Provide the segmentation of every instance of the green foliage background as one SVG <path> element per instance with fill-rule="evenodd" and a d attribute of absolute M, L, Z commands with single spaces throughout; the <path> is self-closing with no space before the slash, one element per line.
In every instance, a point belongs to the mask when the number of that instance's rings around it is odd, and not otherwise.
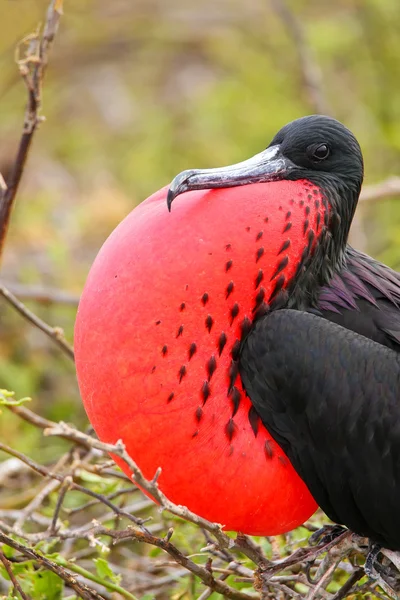
<path fill-rule="evenodd" d="M 55 287 L 79 295 L 89 268 L 101 244 L 118 222 L 137 204 L 184 168 L 217 166 L 241 160 L 263 149 L 283 123 L 317 110 L 305 84 L 297 45 L 270 0 L 65 0 L 65 12 L 50 62 L 43 101 L 44 124 L 36 135 L 6 246 L 2 275 L 6 281 Z M 339 0 L 332 2 L 293 0 L 289 7 L 301 26 L 313 61 L 321 71 L 321 92 L 328 112 L 348 125 L 358 137 L 365 154 L 366 184 L 400 173 L 400 3 L 396 0 Z M 33 396 L 32 407 L 53 420 L 72 420 L 83 427 L 86 423 L 72 365 L 45 338 L 5 305 L 0 303 L 0 388 L 15 389 L 17 396 Z M 16 150 L 21 130 L 26 94 L 14 63 L 15 45 L 41 22 L 47 6 L 47 0 L 0 0 L 2 31 L 0 39 L 0 171 L 6 176 Z M 400 201 L 394 198 L 358 208 L 364 249 L 395 268 L 400 268 Z M 42 441 L 37 431 L 5 412 L 0 415 L 0 440 L 34 456 L 52 456 L 62 442 L 55 440 Z M 46 321 L 63 327 L 72 341 L 75 307 L 31 304 Z"/>

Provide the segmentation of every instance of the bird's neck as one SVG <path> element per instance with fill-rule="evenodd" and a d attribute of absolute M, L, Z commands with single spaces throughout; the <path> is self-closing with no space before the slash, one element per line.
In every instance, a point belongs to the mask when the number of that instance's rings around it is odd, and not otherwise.
<path fill-rule="evenodd" d="M 316 307 L 320 290 L 322 286 L 329 284 L 335 274 L 343 267 L 350 228 L 360 191 L 360 185 L 344 183 L 340 180 L 329 179 L 329 185 L 321 179 L 318 184 L 326 196 L 330 207 L 328 226 L 323 228 L 314 250 L 302 261 L 292 282 L 288 289 L 288 298 L 287 307 L 302 310 L 312 307 Z"/>

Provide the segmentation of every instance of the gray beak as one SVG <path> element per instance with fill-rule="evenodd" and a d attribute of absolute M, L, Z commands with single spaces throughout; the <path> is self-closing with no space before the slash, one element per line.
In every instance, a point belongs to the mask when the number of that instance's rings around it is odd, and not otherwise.
<path fill-rule="evenodd" d="M 295 167 L 293 163 L 281 154 L 279 145 L 274 145 L 249 159 L 239 163 L 221 168 L 197 170 L 187 170 L 182 172 L 175 177 L 171 183 L 167 197 L 168 210 L 170 211 L 173 200 L 179 195 L 188 191 L 195 190 L 234 187 L 252 183 L 273 181 L 284 178 L 287 173 Z"/>

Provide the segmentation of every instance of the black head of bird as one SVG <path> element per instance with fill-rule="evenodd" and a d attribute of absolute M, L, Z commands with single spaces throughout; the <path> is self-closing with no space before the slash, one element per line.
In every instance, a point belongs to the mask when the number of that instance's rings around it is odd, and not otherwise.
<path fill-rule="evenodd" d="M 301 305 L 312 297 L 317 287 L 327 282 L 342 265 L 348 236 L 361 188 L 364 173 L 362 152 L 359 143 L 349 129 L 333 118 L 320 115 L 311 115 L 290 122 L 279 131 L 266 149 L 253 157 L 237 164 L 221 168 L 187 170 L 179 174 L 172 182 L 168 194 L 167 201 L 170 211 L 173 200 L 182 193 L 193 190 L 234 187 L 261 182 L 269 182 L 282 180 L 299 181 L 299 191 L 304 188 L 304 182 L 311 184 L 322 194 L 322 201 L 326 203 L 326 211 L 323 232 L 311 262 L 309 254 L 299 267 L 296 289 L 290 301 L 297 305 Z M 279 204 L 279 195 L 275 200 Z"/>
<path fill-rule="evenodd" d="M 288 167 L 284 177 L 291 180 L 306 179 L 318 185 L 325 190 L 337 210 L 351 220 L 355 210 L 363 179 L 363 157 L 358 141 L 348 128 L 333 118 L 317 115 L 313 115 L 298 119 L 284 126 L 276 135 L 268 148 L 279 148 L 279 153 L 287 161 Z"/>

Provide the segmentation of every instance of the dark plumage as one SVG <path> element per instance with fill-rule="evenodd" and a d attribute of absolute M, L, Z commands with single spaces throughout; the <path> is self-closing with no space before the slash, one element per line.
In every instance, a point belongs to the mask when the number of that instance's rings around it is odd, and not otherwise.
<path fill-rule="evenodd" d="M 343 266 L 321 290 L 318 297 L 316 313 L 328 319 L 397 351 L 400 351 L 400 274 L 366 255 L 347 246 Z"/>
<path fill-rule="evenodd" d="M 400 549 L 400 512 L 398 508 L 400 493 L 400 412 L 399 401 L 400 379 L 400 355 L 394 351 L 336 324 L 311 314 L 293 310 L 274 311 L 258 322 L 248 337 L 242 351 L 240 366 L 242 381 L 263 423 L 281 446 L 319 504 L 334 522 L 345 524 L 354 531 L 392 549 Z"/>

